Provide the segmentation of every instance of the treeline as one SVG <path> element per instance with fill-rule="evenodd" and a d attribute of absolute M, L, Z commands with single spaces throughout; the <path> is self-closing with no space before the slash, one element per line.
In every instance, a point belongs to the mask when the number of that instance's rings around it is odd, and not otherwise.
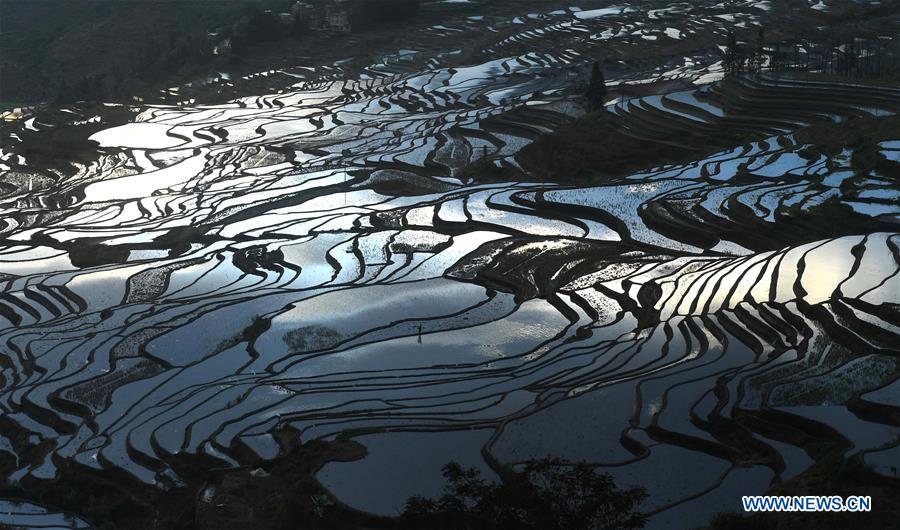
<path fill-rule="evenodd" d="M 792 71 L 815 72 L 855 77 L 900 78 L 900 38 L 875 36 L 832 35 L 820 42 L 804 38 L 785 40 L 774 43 L 766 42 L 764 30 L 759 28 L 754 38 L 739 42 L 735 32 L 729 32 L 723 60 L 723 65 L 726 75 L 764 71 Z"/>

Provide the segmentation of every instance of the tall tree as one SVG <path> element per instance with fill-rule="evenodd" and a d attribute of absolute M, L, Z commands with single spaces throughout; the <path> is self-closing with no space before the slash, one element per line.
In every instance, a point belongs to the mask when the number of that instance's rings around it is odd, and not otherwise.
<path fill-rule="evenodd" d="M 726 75 L 731 75 L 736 74 L 739 70 L 739 51 L 736 37 L 733 31 L 729 30 L 724 63 L 725 71 Z"/>
<path fill-rule="evenodd" d="M 765 64 L 765 55 L 764 32 L 762 26 L 758 30 L 756 46 L 754 57 L 753 69 L 758 72 L 762 71 Z"/>
<path fill-rule="evenodd" d="M 605 80 L 603 72 L 598 62 L 594 61 L 591 74 L 590 82 L 585 95 L 589 102 L 592 110 L 596 110 L 603 107 L 607 90 L 605 84 Z"/>

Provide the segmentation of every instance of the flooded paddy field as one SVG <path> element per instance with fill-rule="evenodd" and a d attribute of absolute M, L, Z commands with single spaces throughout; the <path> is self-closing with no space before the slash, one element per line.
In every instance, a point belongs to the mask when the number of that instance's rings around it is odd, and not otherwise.
<path fill-rule="evenodd" d="M 273 489 L 302 475 L 306 489 L 351 512 L 396 517 L 410 495 L 440 495 L 442 465 L 454 460 L 498 481 L 497 470 L 550 456 L 591 464 L 623 485 L 646 487 L 647 528 L 701 528 L 718 512 L 740 510 L 739 499 L 796 479 L 827 458 L 856 459 L 893 489 L 898 478 L 900 233 L 897 228 L 900 167 L 900 86 L 892 82 L 862 83 L 836 77 L 767 72 L 725 79 L 719 48 L 696 43 L 784 15 L 777 2 L 592 4 L 532 8 L 522 1 L 486 15 L 446 5 L 447 22 L 416 29 L 369 64 L 331 62 L 210 81 L 210 86 L 272 78 L 273 89 L 219 103 L 203 103 L 204 89 L 185 87 L 167 104 L 132 106 L 86 103 L 50 109 L 0 130 L 0 471 L 7 484 L 0 500 L 0 526 L 94 528 L 105 522 L 72 507 L 48 483 L 123 490 L 143 512 L 126 516 L 164 527 L 183 513 L 200 528 L 240 527 L 251 502 L 236 493 L 235 481 Z M 578 95 L 591 62 L 603 56 L 610 96 L 603 110 L 637 141 L 685 141 L 686 159 L 589 179 L 534 172 L 517 157 L 522 149 L 588 112 Z M 843 127 L 866 130 L 866 141 L 823 147 L 820 134 Z M 804 17 L 828 13 L 829 2 L 800 3 Z M 635 45 L 654 52 L 640 61 L 627 54 Z M 746 142 L 721 136 L 734 129 L 747 132 Z M 345 527 L 368 527 L 361 514 Z"/>

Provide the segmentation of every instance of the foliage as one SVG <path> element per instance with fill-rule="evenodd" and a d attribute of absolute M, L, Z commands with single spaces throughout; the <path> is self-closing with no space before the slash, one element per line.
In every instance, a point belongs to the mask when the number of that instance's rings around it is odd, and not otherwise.
<path fill-rule="evenodd" d="M 408 528 L 456 529 L 579 530 L 621 530 L 642 528 L 646 517 L 636 510 L 647 495 L 643 488 L 619 489 L 610 474 L 599 474 L 588 464 L 569 464 L 556 459 L 545 459 L 526 464 L 520 472 L 506 468 L 502 483 L 491 483 L 482 478 L 476 469 L 464 469 L 454 462 L 444 466 L 444 475 L 448 483 L 439 499 L 416 497 L 409 498 L 403 517 Z"/>
<path fill-rule="evenodd" d="M 593 63 L 589 85 L 585 95 L 589 102 L 593 110 L 603 109 L 604 104 L 607 90 L 606 90 L 604 74 L 597 61 Z"/>
<path fill-rule="evenodd" d="M 743 50 L 739 45 L 735 33 L 732 31 L 728 31 L 727 42 L 724 60 L 725 75 L 733 75 L 743 71 L 744 69 L 744 61 Z"/>
<path fill-rule="evenodd" d="M 745 33 L 746 42 L 741 44 L 735 30 L 728 30 L 723 56 L 723 68 L 726 76 L 738 75 L 746 72 L 775 71 L 818 72 L 867 79 L 896 77 L 900 71 L 900 39 L 883 37 L 878 33 L 866 32 L 856 28 L 830 32 L 826 35 L 811 38 L 802 33 L 766 44 L 764 29 L 760 26 L 756 30 L 755 38 Z"/>

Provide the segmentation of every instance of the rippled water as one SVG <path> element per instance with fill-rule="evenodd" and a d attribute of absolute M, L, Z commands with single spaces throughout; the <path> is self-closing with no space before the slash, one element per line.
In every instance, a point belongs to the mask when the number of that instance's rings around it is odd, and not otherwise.
<path fill-rule="evenodd" d="M 797 155 L 804 146 L 785 133 L 684 165 L 665 167 L 596 185 L 575 187 L 533 182 L 471 183 L 461 169 L 484 152 L 512 163 L 515 151 L 574 110 L 557 96 L 585 58 L 565 51 L 495 58 L 483 64 L 355 80 L 300 82 L 289 91 L 217 105 L 144 108 L 134 122 L 95 133 L 101 156 L 50 186 L 25 185 L 22 168 L 7 173 L 23 184 L 0 200 L 0 368 L 0 451 L 41 456 L 18 464 L 6 477 L 52 479 L 61 460 L 100 470 L 117 469 L 164 488 L 179 484 L 166 461 L 177 453 L 205 453 L 229 465 L 240 465 L 239 442 L 266 460 L 278 455 L 272 429 L 289 423 L 308 441 L 362 429 L 371 455 L 360 463 L 329 463 L 319 477 L 338 497 L 359 508 L 392 515 L 411 493 L 437 494 L 440 466 L 451 458 L 483 467 L 482 448 L 504 463 L 552 455 L 593 462 L 623 483 L 646 485 L 656 525 L 730 508 L 738 495 L 764 491 L 773 479 L 794 476 L 811 463 L 800 435 L 803 417 L 829 425 L 879 466 L 896 447 L 896 432 L 857 414 L 869 403 L 895 405 L 899 236 L 873 220 L 871 232 L 831 235 L 820 226 L 796 224 L 790 212 L 810 212 L 828 198 L 865 204 L 860 215 L 897 215 L 897 205 L 881 202 L 883 182 L 861 183 L 868 196 L 833 181 L 850 167 L 840 156 L 810 160 Z M 609 109 L 628 118 L 712 123 L 728 113 L 692 90 Z M 556 23 L 581 24 L 598 34 L 619 11 L 556 14 L 533 24 L 541 31 L 562 31 Z M 390 489 L 369 498 L 356 480 L 384 481 L 384 469 L 396 474 Z M 870 105 L 885 112 L 896 111 L 896 93 L 886 88 Z M 710 72 L 705 64 L 692 63 L 681 74 L 697 80 Z M 792 83 L 763 78 L 774 87 Z"/>

